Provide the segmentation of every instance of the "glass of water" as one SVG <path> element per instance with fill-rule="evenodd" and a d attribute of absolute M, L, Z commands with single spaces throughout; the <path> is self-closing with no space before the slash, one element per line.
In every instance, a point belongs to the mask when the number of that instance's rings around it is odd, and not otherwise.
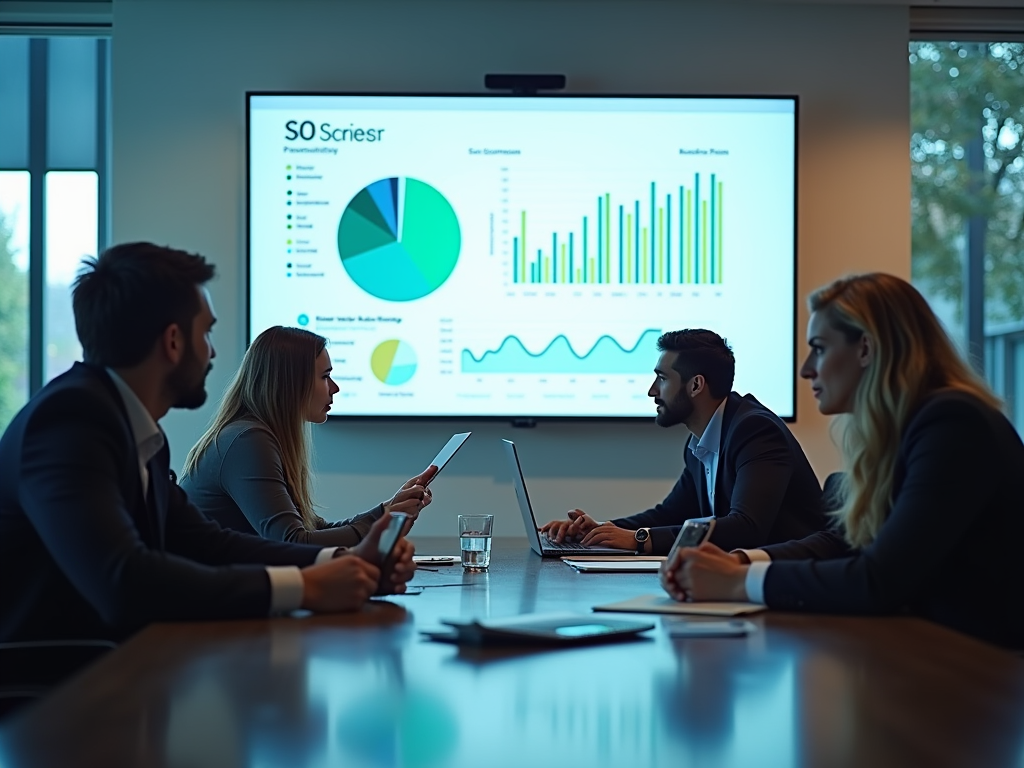
<path fill-rule="evenodd" d="M 493 523 L 493 515 L 459 515 L 460 540 L 462 565 L 465 570 L 472 571 L 483 571 L 489 568 Z"/>

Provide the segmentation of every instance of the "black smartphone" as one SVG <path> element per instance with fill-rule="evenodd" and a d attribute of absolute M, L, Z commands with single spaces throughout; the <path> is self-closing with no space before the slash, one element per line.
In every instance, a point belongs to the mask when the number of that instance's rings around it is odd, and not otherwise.
<path fill-rule="evenodd" d="M 407 513 L 401 512 L 391 512 L 391 517 L 388 526 L 379 539 L 379 546 L 378 551 L 382 569 L 389 561 L 395 547 L 400 537 L 408 517 Z"/>
<path fill-rule="evenodd" d="M 685 547 L 697 547 L 709 538 L 715 527 L 715 517 L 707 517 L 703 518 L 692 518 L 685 522 L 671 548 L 666 562 L 671 562 L 677 549 Z"/>

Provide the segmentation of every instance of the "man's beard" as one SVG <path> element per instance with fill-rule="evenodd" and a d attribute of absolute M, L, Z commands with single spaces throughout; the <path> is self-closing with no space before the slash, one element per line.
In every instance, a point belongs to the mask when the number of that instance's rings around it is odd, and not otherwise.
<path fill-rule="evenodd" d="M 680 393 L 671 403 L 655 400 L 656 405 L 662 405 L 662 410 L 656 416 L 656 424 L 662 427 L 671 427 L 686 421 L 693 412 L 694 408 L 692 401 L 685 393 Z"/>
<path fill-rule="evenodd" d="M 185 357 L 175 370 L 171 374 L 168 381 L 168 385 L 175 394 L 174 408 L 197 409 L 205 403 L 207 398 L 207 393 L 205 389 L 205 380 L 212 367 L 212 363 L 208 363 L 204 370 L 197 357 L 191 342 L 189 342 Z"/>

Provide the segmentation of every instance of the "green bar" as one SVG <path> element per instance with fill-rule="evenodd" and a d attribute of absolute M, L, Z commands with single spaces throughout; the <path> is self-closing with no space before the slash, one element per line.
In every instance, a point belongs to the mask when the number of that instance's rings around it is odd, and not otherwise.
<path fill-rule="evenodd" d="M 680 185 L 678 198 L 679 202 L 679 225 L 677 241 L 679 242 L 678 284 L 685 284 L 686 280 L 684 248 L 685 248 L 685 218 L 684 214 L 685 208 L 685 198 L 684 187 Z"/>
<path fill-rule="evenodd" d="M 701 225 L 703 233 L 701 240 L 702 276 L 704 282 L 709 282 L 708 243 L 709 239 L 707 235 L 708 219 L 708 201 L 703 199 L 701 207 Z"/>
<path fill-rule="evenodd" d="M 544 282 L 546 283 L 551 282 L 551 258 L 545 255 L 544 260 Z"/>
<path fill-rule="evenodd" d="M 648 280 L 648 227 L 642 227 L 642 259 L 643 267 L 642 271 L 643 275 L 642 282 L 647 284 Z"/>

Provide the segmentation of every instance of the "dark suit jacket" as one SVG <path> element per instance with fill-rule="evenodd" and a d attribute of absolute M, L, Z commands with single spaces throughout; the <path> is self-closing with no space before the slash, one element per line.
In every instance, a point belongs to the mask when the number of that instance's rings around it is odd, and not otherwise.
<path fill-rule="evenodd" d="M 150 463 L 151 504 L 143 496 L 136 446 L 121 395 L 104 370 L 78 363 L 46 386 L 14 419 L 0 441 L 0 640 L 88 637 L 120 638 L 152 621 L 219 619 L 267 616 L 270 605 L 270 583 L 264 565 L 309 565 L 320 550 L 316 547 L 272 542 L 220 528 L 199 513 L 169 476 L 169 452 L 166 446 Z"/>
<path fill-rule="evenodd" d="M 874 542 L 861 550 L 852 550 L 836 535 L 764 548 L 774 560 L 766 574 L 763 592 L 770 608 L 852 614 L 912 613 L 1006 647 L 1024 648 L 1024 573 L 1019 558 L 1024 536 L 1024 445 L 1007 418 L 968 395 L 946 391 L 930 397 L 915 413 L 902 433 L 895 471 L 892 507 Z"/>
<path fill-rule="evenodd" d="M 710 509 L 703 466 L 687 446 L 684 450 L 684 471 L 663 502 L 641 513 L 611 521 L 616 525 L 633 530 L 643 527 L 650 527 L 654 554 L 667 554 L 683 522 L 690 518 L 712 516 L 716 517 L 716 526 L 710 540 L 722 549 L 751 548 L 802 537 L 826 528 L 826 517 L 822 509 L 821 487 L 799 444 L 782 420 L 751 396 L 730 393 L 724 409 L 716 480 L 715 509 Z"/>

